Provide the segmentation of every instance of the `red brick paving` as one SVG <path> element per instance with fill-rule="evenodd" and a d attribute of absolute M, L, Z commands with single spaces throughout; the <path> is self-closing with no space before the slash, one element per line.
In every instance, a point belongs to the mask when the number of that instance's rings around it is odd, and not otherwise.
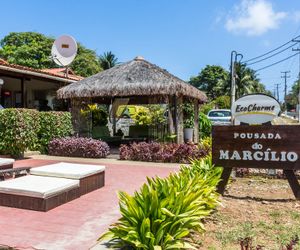
<path fill-rule="evenodd" d="M 145 181 L 146 176 L 153 176 L 157 175 L 163 177 L 167 176 L 171 171 L 176 171 L 176 168 L 168 168 L 149 166 L 144 166 L 140 167 L 135 165 L 106 164 L 106 180 L 105 187 L 80 197 L 80 198 L 67 203 L 47 212 L 41 212 L 5 207 L 0 206 L 0 245 L 6 245 L 23 249 L 68 249 L 72 250 L 83 249 L 88 249 L 95 244 L 97 239 L 103 232 L 107 230 L 108 226 L 119 218 L 117 191 L 122 190 L 131 193 L 140 187 Z M 18 161 L 13 165 L 16 167 L 32 166 L 32 167 L 44 165 L 57 162 L 50 160 L 40 160 L 28 159 Z"/>

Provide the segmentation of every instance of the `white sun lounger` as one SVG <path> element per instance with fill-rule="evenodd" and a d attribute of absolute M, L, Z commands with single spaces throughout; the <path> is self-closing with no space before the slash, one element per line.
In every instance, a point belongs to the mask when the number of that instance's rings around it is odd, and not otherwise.
<path fill-rule="evenodd" d="M 39 167 L 31 168 L 29 173 L 32 175 L 42 176 L 55 177 L 73 179 L 80 181 L 80 194 L 83 195 L 99 188 L 103 187 L 105 183 L 105 166 L 94 165 L 86 164 L 79 164 L 60 162 L 61 163 L 52 164 Z"/>
<path fill-rule="evenodd" d="M 51 209 L 74 199 L 80 197 L 79 180 L 61 178 L 38 176 L 29 175 L 25 176 L 0 182 L 0 205 L 5 206 L 42 211 L 47 211 Z"/>
<path fill-rule="evenodd" d="M 15 160 L 10 158 L 0 158 L 0 169 L 5 169 L 12 168 L 13 166 L 13 162 L 14 164 Z"/>

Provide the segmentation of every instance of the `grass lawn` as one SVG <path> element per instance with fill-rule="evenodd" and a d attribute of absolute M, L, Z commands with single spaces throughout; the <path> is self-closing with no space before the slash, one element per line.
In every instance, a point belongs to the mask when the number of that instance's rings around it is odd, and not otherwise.
<path fill-rule="evenodd" d="M 206 232 L 202 235 L 195 235 L 194 242 L 198 244 L 200 249 L 229 249 L 241 249 L 241 243 L 243 240 L 244 246 L 248 243 L 249 247 L 243 249 L 266 249 L 270 250 L 289 249 L 300 249 L 300 243 L 297 242 L 297 235 L 300 236 L 300 201 L 296 201 L 288 184 L 287 180 L 267 179 L 259 177 L 254 177 L 250 178 L 237 178 L 237 180 L 229 184 L 225 196 L 221 198 L 222 206 L 219 206 L 217 211 L 205 222 Z M 289 245 L 293 245 L 293 248 L 288 248 Z"/>

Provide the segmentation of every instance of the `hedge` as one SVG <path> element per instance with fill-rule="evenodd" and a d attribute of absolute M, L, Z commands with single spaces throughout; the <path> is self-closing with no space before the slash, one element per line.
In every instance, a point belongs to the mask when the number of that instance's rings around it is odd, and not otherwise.
<path fill-rule="evenodd" d="M 18 158 L 23 156 L 24 151 L 28 148 L 35 147 L 38 142 L 37 133 L 40 129 L 39 118 L 39 112 L 35 110 L 23 109 L 18 109 L 10 108 L 8 109 L 2 109 L 0 112 L 0 150 L 1 154 L 8 154 Z"/>
<path fill-rule="evenodd" d="M 38 150 L 42 153 L 47 153 L 48 151 L 48 145 L 51 140 L 55 138 L 58 138 L 70 136 L 73 132 L 71 118 L 71 114 L 68 112 L 40 112 L 39 115 L 40 124 L 40 128 L 37 133 L 38 139 Z"/>
<path fill-rule="evenodd" d="M 48 144 L 53 138 L 69 136 L 72 134 L 71 114 L 68 112 L 41 112 L 31 109 L 8 108 L 0 110 L 0 154 L 8 154 L 17 157 L 21 157 L 27 149 L 32 149 L 41 151 L 43 153 L 47 152 L 47 148 Z"/>

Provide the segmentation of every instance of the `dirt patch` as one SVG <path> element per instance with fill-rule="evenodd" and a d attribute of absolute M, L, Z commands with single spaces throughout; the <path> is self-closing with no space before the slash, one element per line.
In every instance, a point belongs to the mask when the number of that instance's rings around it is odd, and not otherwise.
<path fill-rule="evenodd" d="M 287 180 L 269 179 L 258 177 L 250 178 L 239 178 L 229 184 L 226 191 L 225 196 L 221 198 L 222 205 L 219 206 L 217 211 L 205 223 L 206 232 L 202 235 L 195 235 L 194 242 L 199 245 L 199 249 L 229 249 L 242 249 L 240 245 L 243 240 L 245 246 L 247 241 L 252 247 L 247 249 L 272 249 L 276 250 L 283 249 L 300 249 L 300 244 L 297 243 L 297 239 L 300 235 L 300 201 L 296 201 L 288 184 Z M 293 248 L 287 248 L 288 244 L 293 245 Z"/>

